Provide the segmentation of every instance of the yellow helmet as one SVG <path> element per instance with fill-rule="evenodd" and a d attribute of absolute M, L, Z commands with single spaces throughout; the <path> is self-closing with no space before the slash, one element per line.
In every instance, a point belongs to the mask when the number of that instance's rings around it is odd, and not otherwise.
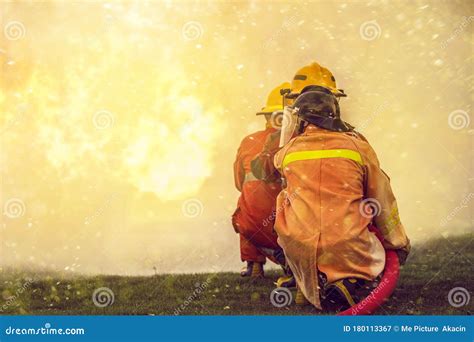
<path fill-rule="evenodd" d="M 283 94 L 290 89 L 290 82 L 284 82 L 272 90 L 269 95 L 267 99 L 266 105 L 256 114 L 258 115 L 271 114 L 276 111 L 283 110 Z"/>
<path fill-rule="evenodd" d="M 333 94 L 338 97 L 346 96 L 343 90 L 337 88 L 336 81 L 332 73 L 326 68 L 322 66 L 315 62 L 305 66 L 297 71 L 292 81 L 291 86 L 291 92 L 287 96 L 291 98 L 297 97 L 302 91 L 305 87 L 313 85 L 322 86 L 330 89 Z"/>

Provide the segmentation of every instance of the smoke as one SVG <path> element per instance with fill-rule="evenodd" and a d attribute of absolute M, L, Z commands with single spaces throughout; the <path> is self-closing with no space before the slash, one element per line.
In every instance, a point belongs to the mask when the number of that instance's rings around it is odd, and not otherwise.
<path fill-rule="evenodd" d="M 232 165 L 238 144 L 245 135 L 263 128 L 264 122 L 253 114 L 263 106 L 268 92 L 283 81 L 289 81 L 300 66 L 316 61 L 329 68 L 349 97 L 341 100 L 342 116 L 366 136 L 377 152 L 382 168 L 390 175 L 402 219 L 410 238 L 415 242 L 472 231 L 473 130 L 471 124 L 473 27 L 469 1 L 412 3 L 366 2 L 164 2 L 88 3 L 0 3 L 2 36 L 0 42 L 0 76 L 1 190 L 0 263 L 4 266 L 28 267 L 89 273 L 151 274 L 155 272 L 194 272 L 236 270 L 239 266 L 238 238 L 229 221 L 239 195 L 233 186 Z"/>

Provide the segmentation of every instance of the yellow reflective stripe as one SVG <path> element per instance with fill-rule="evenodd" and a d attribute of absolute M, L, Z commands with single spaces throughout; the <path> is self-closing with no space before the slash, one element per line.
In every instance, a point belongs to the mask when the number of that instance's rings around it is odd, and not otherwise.
<path fill-rule="evenodd" d="M 344 158 L 353 160 L 357 162 L 363 166 L 363 162 L 361 156 L 358 152 L 352 150 L 344 149 L 335 149 L 333 150 L 321 150 L 307 151 L 293 152 L 286 155 L 283 161 L 283 168 L 289 164 L 296 161 L 307 160 L 319 159 L 334 158 Z"/>
<path fill-rule="evenodd" d="M 345 286 L 346 285 L 343 285 L 342 281 L 337 281 L 334 285 L 341 291 L 351 306 L 353 306 L 356 304 L 353 299 L 351 295 Z"/>

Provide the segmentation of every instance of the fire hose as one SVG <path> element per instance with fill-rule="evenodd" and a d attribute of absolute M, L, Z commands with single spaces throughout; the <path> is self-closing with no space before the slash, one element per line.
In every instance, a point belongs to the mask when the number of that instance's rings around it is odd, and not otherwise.
<path fill-rule="evenodd" d="M 393 250 L 389 250 L 385 249 L 386 257 L 386 261 L 384 271 L 381 279 L 377 287 L 365 298 L 358 303 L 346 310 L 338 313 L 338 316 L 359 315 L 370 315 L 382 305 L 392 294 L 396 287 L 400 271 L 400 266 L 397 253 Z M 382 243 L 383 241 L 383 237 L 375 231 L 376 235 Z M 375 230 L 373 227 L 371 231 Z"/>

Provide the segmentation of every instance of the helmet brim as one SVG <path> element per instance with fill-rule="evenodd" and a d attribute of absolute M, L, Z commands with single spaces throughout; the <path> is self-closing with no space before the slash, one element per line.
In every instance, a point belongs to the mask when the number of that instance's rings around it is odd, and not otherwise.
<path fill-rule="evenodd" d="M 271 114 L 276 111 L 280 111 L 284 109 L 283 108 L 282 106 L 270 106 L 268 107 L 264 107 L 260 110 L 262 111 L 257 112 L 256 115 L 260 115 Z"/>
<path fill-rule="evenodd" d="M 327 88 L 332 92 L 334 96 L 339 97 L 347 97 L 347 93 L 346 95 L 343 89 L 341 89 Z M 301 95 L 301 92 L 296 92 L 292 91 L 286 95 L 287 98 L 294 99 Z"/>

